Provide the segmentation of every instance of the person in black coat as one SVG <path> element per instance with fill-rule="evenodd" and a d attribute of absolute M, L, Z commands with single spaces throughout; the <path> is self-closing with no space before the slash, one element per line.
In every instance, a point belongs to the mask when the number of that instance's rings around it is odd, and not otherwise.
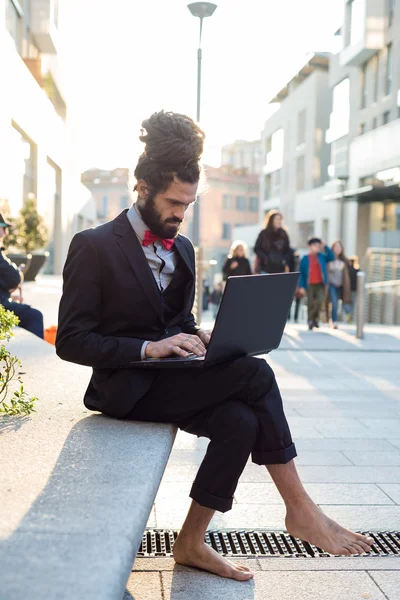
<path fill-rule="evenodd" d="M 140 139 L 147 145 L 135 169 L 137 201 L 113 220 L 96 228 L 80 232 L 72 240 L 65 265 L 63 295 L 60 303 L 56 350 L 61 359 L 93 367 L 93 372 L 84 400 L 87 407 L 117 418 L 149 422 L 172 423 L 191 434 L 208 437 L 210 442 L 191 489 L 192 505 L 173 548 L 175 561 L 238 580 L 249 580 L 253 575 L 247 567 L 231 564 L 204 543 L 205 533 L 215 510 L 223 512 L 230 510 L 238 481 L 251 453 L 253 462 L 268 469 L 287 505 L 287 528 L 291 533 L 332 553 L 358 553 L 369 548 L 367 538 L 347 531 L 330 521 L 311 500 L 300 482 L 293 459 L 296 455 L 275 375 L 266 360 L 249 356 L 203 368 L 158 369 L 138 367 L 131 363 L 149 358 L 160 359 L 177 355 L 186 358 L 190 352 L 203 357 L 211 335 L 197 326 L 192 311 L 194 301 L 196 276 L 194 248 L 189 239 L 178 233 L 187 209 L 196 201 L 204 134 L 193 120 L 183 115 L 161 111 L 142 122 L 143 134 Z"/>
<path fill-rule="evenodd" d="M 42 313 L 28 305 L 23 303 L 21 294 L 19 295 L 18 302 L 14 301 L 11 295 L 18 289 L 23 281 L 23 275 L 21 270 L 5 256 L 1 248 L 0 255 L 0 304 L 5 308 L 13 312 L 19 319 L 19 326 L 27 330 L 41 338 L 44 336 L 43 319 Z M 7 234 L 7 229 L 12 226 L 4 220 L 0 213 L 0 242 Z"/>
<path fill-rule="evenodd" d="M 240 241 L 235 241 L 231 247 L 230 252 L 227 259 L 224 264 L 223 269 L 223 278 L 225 282 L 229 276 L 251 275 L 252 273 L 250 264 L 248 259 L 246 255 L 246 245 Z"/>
<path fill-rule="evenodd" d="M 257 257 L 257 273 L 275 273 L 290 272 L 291 263 L 293 263 L 293 252 L 290 247 L 290 243 L 288 235 L 286 231 L 282 226 L 283 222 L 283 217 L 281 213 L 275 210 L 271 210 L 266 217 L 266 226 L 260 233 L 255 244 L 254 251 Z"/>

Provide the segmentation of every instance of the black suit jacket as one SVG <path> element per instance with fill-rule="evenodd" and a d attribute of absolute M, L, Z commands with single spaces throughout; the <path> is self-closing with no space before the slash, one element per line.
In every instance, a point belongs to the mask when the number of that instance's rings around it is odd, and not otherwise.
<path fill-rule="evenodd" d="M 58 356 L 65 360 L 93 367 L 93 373 L 84 400 L 86 407 L 117 417 L 123 417 L 148 390 L 158 372 L 132 368 L 131 362 L 139 359 L 144 340 L 157 341 L 180 332 L 194 333 L 198 330 L 192 312 L 195 289 L 195 258 L 193 246 L 186 237 L 179 235 L 174 242 L 188 276 L 188 282 L 184 294 L 183 311 L 166 327 L 163 318 L 163 312 L 160 293 L 140 243 L 129 222 L 125 210 L 116 219 L 96 228 L 80 232 L 72 239 L 63 273 L 64 280 L 63 293 L 60 303 L 56 349 Z"/>

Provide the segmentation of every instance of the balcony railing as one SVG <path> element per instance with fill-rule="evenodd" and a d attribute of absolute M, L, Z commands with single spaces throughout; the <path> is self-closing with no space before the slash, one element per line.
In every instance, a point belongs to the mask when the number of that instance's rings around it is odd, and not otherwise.
<path fill-rule="evenodd" d="M 58 33 L 57 29 L 58 13 L 58 4 L 57 0 L 31 0 L 31 22 L 30 24 L 31 32 L 40 51 L 41 52 L 47 54 L 57 54 L 57 45 Z"/>

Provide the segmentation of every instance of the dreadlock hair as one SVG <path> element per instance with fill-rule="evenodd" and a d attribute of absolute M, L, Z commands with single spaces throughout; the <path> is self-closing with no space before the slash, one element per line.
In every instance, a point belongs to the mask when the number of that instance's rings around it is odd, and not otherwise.
<path fill-rule="evenodd" d="M 143 180 L 147 183 L 150 189 L 150 196 L 154 198 L 156 194 L 166 190 L 175 177 L 186 183 L 198 183 L 201 170 L 199 162 L 203 151 L 205 135 L 198 125 L 189 117 L 178 113 L 160 111 L 155 113 L 142 122 L 142 134 L 139 138 L 145 145 L 145 149 L 140 157 L 134 172 L 136 181 Z M 137 185 L 133 188 L 136 192 Z"/>

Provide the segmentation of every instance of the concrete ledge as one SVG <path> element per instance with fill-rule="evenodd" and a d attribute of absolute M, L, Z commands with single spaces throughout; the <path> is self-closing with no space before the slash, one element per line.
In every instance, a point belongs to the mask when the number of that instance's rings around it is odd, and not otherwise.
<path fill-rule="evenodd" d="M 37 412 L 30 417 L 0 418 L 0 453 L 2 457 L 2 468 L 0 472 L 0 538 L 0 588 L 4 597 L 20 600 L 58 599 L 113 600 L 122 597 L 175 437 L 175 427 L 164 425 L 118 421 L 87 411 L 81 402 L 90 374 L 90 369 L 62 362 L 55 356 L 54 347 L 19 329 L 9 348 L 22 360 L 25 386 L 28 393 L 38 395 Z"/>

